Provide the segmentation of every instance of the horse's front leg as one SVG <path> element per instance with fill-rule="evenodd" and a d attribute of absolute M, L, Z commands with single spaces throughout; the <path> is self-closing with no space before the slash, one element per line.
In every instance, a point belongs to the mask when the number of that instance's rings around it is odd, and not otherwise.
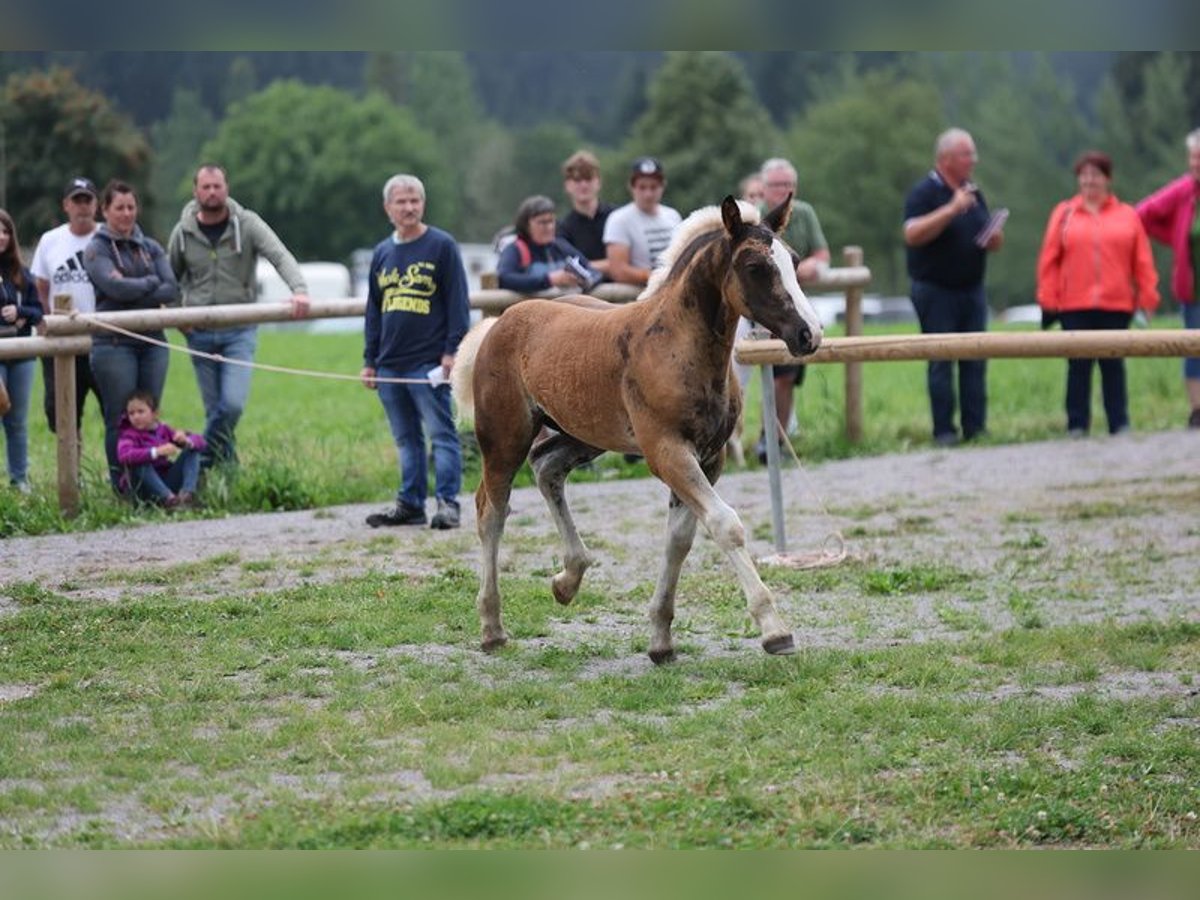
<path fill-rule="evenodd" d="M 660 442 L 646 453 L 647 462 L 654 474 L 667 484 L 688 507 L 731 561 L 747 602 L 748 609 L 760 631 L 764 650 L 772 654 L 789 654 L 795 652 L 793 635 L 780 616 L 771 593 L 759 576 L 745 544 L 745 530 L 736 512 L 720 498 L 689 448 L 684 443 Z"/>
<path fill-rule="evenodd" d="M 663 564 L 649 610 L 652 632 L 649 656 L 656 665 L 673 660 L 675 656 L 671 630 L 674 614 L 676 590 L 682 566 L 692 546 L 696 532 L 697 520 L 690 508 L 673 493 L 670 499 L 666 548 Z"/>

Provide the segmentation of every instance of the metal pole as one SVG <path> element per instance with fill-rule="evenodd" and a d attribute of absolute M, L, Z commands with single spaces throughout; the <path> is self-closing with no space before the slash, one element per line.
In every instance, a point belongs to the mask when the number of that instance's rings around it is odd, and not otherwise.
<path fill-rule="evenodd" d="M 768 363 L 760 367 L 762 387 L 762 414 L 764 441 L 767 459 L 772 516 L 772 527 L 776 552 L 781 553 L 786 552 L 786 538 L 784 525 L 781 481 L 777 415 L 774 391 L 773 366 Z"/>

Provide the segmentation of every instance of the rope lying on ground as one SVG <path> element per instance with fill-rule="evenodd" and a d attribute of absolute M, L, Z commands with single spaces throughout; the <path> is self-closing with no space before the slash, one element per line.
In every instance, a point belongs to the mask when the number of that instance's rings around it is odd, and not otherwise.
<path fill-rule="evenodd" d="M 776 566 L 797 569 L 812 569 L 830 567 L 840 564 L 849 558 L 844 537 L 839 529 L 835 528 L 826 535 L 821 545 L 821 549 L 804 553 L 782 552 L 759 558 L 758 562 L 763 565 Z M 805 482 L 809 494 L 815 499 L 821 514 L 832 523 L 832 518 L 801 461 L 796 453 L 781 424 L 777 422 L 776 427 L 780 445 L 786 448 Z"/>
<path fill-rule="evenodd" d="M 212 361 L 278 373 L 347 381 L 361 382 L 361 376 L 295 368 L 255 362 L 251 360 L 230 359 L 220 354 L 210 353 L 176 345 L 150 337 L 143 333 L 132 331 L 78 312 L 71 312 L 69 318 L 82 318 L 103 329 L 156 346 L 163 347 L 169 350 Z M 432 382 L 427 378 L 396 378 L 374 377 L 375 383 L 404 384 L 428 384 Z"/>

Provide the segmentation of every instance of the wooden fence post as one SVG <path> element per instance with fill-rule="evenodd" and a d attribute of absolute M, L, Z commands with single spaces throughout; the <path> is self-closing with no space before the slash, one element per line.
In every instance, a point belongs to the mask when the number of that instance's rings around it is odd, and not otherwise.
<path fill-rule="evenodd" d="M 53 357 L 55 388 L 55 426 L 57 441 L 57 483 L 59 506 L 64 516 L 73 517 L 80 512 L 80 441 L 76 416 L 76 402 L 75 356 L 71 354 L 58 354 Z M 54 314 L 69 315 L 73 307 L 71 294 L 56 294 L 52 300 Z"/>
<path fill-rule="evenodd" d="M 847 440 L 851 444 L 861 443 L 863 436 L 863 391 L 862 364 L 858 362 L 850 362 L 845 365 L 845 423 Z M 847 287 L 845 295 L 845 324 L 847 336 L 857 336 L 863 333 L 863 314 L 862 307 L 863 289 L 859 287 Z M 861 247 L 851 245 L 842 249 L 846 266 L 859 267 L 863 265 L 864 255 Z"/>

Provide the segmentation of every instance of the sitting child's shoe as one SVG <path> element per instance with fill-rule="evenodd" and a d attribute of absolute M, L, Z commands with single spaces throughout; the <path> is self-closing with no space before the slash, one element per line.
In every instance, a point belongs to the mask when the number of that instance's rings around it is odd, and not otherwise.
<path fill-rule="evenodd" d="M 438 510 L 430 522 L 431 529 L 446 530 L 460 527 L 460 511 L 459 504 L 455 501 L 438 498 L 437 502 Z"/>

